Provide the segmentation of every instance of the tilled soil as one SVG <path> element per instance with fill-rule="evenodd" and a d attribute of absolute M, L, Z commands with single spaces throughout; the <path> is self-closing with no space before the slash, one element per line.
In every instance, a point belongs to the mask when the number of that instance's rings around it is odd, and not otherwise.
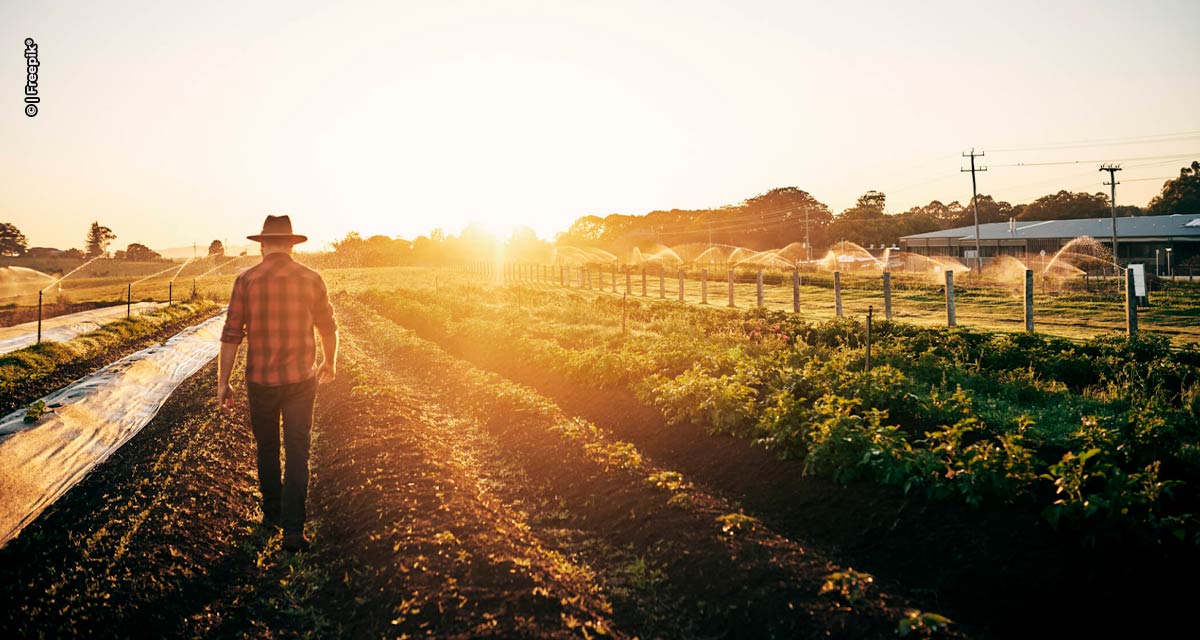
<path fill-rule="evenodd" d="M 839 568 L 808 546 L 751 520 L 717 520 L 739 508 L 681 476 L 563 411 L 533 391 L 480 371 L 344 299 L 338 299 L 344 349 L 339 378 L 318 392 L 307 532 L 316 549 L 301 555 L 280 552 L 278 531 L 259 527 L 253 445 L 243 408 L 229 418 L 217 412 L 213 398 L 215 363 L 187 381 L 142 432 L 0 551 L 0 633 L 5 637 L 798 637 L 892 637 L 909 601 L 870 585 L 855 603 L 818 593 L 827 574 Z"/>
<path fill-rule="evenodd" d="M 327 427 L 322 438 L 336 441 L 333 465 L 361 475 L 357 493 L 341 500 L 359 516 L 327 525 L 326 534 L 372 558 L 371 587 L 359 592 L 389 594 L 393 611 L 420 611 L 397 618 L 398 625 L 419 621 L 443 635 L 551 635 L 605 631 L 619 637 L 880 637 L 892 634 L 903 611 L 895 598 L 874 591 L 853 609 L 818 593 L 827 574 L 838 569 L 815 552 L 758 524 L 729 535 L 716 518 L 737 511 L 735 506 L 685 481 L 687 501 L 670 502 L 675 494 L 648 481 L 663 470 L 646 461 L 630 466 L 620 443 L 596 433 L 578 433 L 563 427 L 578 423 L 534 392 L 474 369 L 368 313 L 356 310 L 348 314 L 361 339 L 369 336 L 373 357 L 350 355 L 371 383 L 340 399 L 343 425 Z M 391 496 L 430 482 L 442 497 L 440 506 L 409 503 L 409 512 L 390 511 L 366 497 L 372 487 Z M 416 589 L 410 599 L 399 600 L 390 587 L 398 572 L 384 568 L 391 561 L 399 570 L 411 565 L 414 551 L 427 558 L 416 577 L 442 584 L 435 589 Z M 504 572 L 520 576 L 516 592 L 489 583 Z M 376 514 L 384 529 L 366 525 Z M 370 469 L 393 471 L 371 476 Z M 489 550 L 483 565 L 479 549 Z M 396 461 L 397 450 L 410 458 Z"/>

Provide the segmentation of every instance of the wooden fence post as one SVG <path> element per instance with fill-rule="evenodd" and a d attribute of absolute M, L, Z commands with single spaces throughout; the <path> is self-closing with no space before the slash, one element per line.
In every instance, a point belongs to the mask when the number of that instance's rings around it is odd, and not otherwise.
<path fill-rule="evenodd" d="M 733 269 L 727 269 L 728 293 L 728 307 L 736 307 L 735 300 L 734 275 Z"/>
<path fill-rule="evenodd" d="M 950 328 L 956 326 L 955 304 L 954 297 L 954 273 L 952 269 L 945 270 L 945 295 L 946 303 L 947 323 Z"/>
<path fill-rule="evenodd" d="M 1027 332 L 1034 332 L 1034 274 L 1032 269 L 1026 269 L 1024 280 L 1024 310 L 1025 328 Z"/>
<path fill-rule="evenodd" d="M 792 275 L 792 292 L 793 312 L 799 313 L 800 309 L 800 294 L 799 290 L 800 284 L 800 277 L 798 268 L 794 268 Z"/>
<path fill-rule="evenodd" d="M 837 318 L 843 318 L 843 312 L 841 288 L 841 276 L 840 271 L 833 271 L 834 279 L 835 312 Z"/>
<path fill-rule="evenodd" d="M 891 272 L 887 271 L 883 271 L 883 288 L 885 308 L 885 319 L 891 321 L 892 317 Z"/>

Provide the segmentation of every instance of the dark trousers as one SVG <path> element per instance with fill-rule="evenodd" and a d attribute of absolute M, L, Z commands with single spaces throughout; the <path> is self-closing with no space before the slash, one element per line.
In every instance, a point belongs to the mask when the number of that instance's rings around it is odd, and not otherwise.
<path fill-rule="evenodd" d="M 251 424 L 257 445 L 257 465 L 264 517 L 278 518 L 285 533 L 301 533 L 306 517 L 306 500 L 309 470 L 310 435 L 316 387 L 316 378 L 305 381 L 277 386 L 265 386 L 247 382 Z M 280 471 L 280 422 L 281 416 L 286 465 L 281 484 Z"/>

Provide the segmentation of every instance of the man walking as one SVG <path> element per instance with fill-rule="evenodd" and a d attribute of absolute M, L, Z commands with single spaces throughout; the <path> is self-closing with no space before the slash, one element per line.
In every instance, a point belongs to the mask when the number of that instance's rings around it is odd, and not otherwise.
<path fill-rule="evenodd" d="M 260 234 L 246 237 L 261 244 L 262 262 L 239 275 L 235 281 L 221 340 L 217 400 L 223 411 L 230 411 L 234 405 L 230 377 L 241 341 L 247 337 L 246 381 L 251 425 L 257 446 L 257 466 L 262 499 L 263 525 L 283 528 L 283 549 L 298 552 L 310 548 L 302 532 L 305 523 L 311 424 L 317 383 L 332 381 L 336 374 L 337 328 L 323 279 L 318 273 L 292 260 L 292 247 L 307 240 L 306 236 L 293 234 L 289 216 L 267 216 Z M 314 376 L 315 353 L 314 327 L 321 337 L 323 360 Z M 286 466 L 280 483 L 280 422 L 281 416 Z"/>

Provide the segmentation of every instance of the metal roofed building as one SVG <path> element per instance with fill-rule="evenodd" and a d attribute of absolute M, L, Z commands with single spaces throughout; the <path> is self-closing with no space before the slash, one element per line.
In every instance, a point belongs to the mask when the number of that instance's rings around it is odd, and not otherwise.
<path fill-rule="evenodd" d="M 1005 223 L 979 224 L 980 250 L 984 261 L 1000 256 L 1022 257 L 1055 253 L 1072 240 L 1086 235 L 1112 248 L 1112 218 L 1039 221 L 1012 221 Z M 1171 260 L 1177 265 L 1200 254 L 1200 214 L 1175 214 L 1162 216 L 1117 217 L 1117 237 L 1121 263 L 1137 262 L 1155 264 L 1157 249 L 1160 262 L 1165 263 L 1165 251 L 1171 248 Z M 901 250 L 928 256 L 947 256 L 973 259 L 975 250 L 975 231 L 973 225 L 905 236 L 899 240 Z"/>

